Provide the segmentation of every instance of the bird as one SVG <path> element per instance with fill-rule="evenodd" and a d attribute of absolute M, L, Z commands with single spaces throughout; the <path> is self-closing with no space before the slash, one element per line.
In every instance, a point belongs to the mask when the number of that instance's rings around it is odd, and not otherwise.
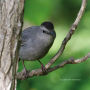
<path fill-rule="evenodd" d="M 26 69 L 26 68 L 24 64 L 24 61 L 36 61 L 36 60 L 41 64 L 41 68 L 43 72 L 46 72 L 45 66 L 43 64 L 40 60 L 42 58 L 46 55 L 53 44 L 54 41 L 56 37 L 56 32 L 55 32 L 53 23 L 49 21 L 44 21 L 46 22 L 42 22 L 40 26 L 32 26 L 27 28 L 22 31 L 21 36 L 21 43 L 19 52 L 19 56 L 20 60 L 22 60 L 25 71 Z"/>

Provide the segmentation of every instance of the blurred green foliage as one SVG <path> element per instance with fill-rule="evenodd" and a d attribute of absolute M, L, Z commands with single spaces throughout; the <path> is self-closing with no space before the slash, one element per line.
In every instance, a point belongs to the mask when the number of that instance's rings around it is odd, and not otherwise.
<path fill-rule="evenodd" d="M 43 59 L 42 61 L 45 65 L 51 57 L 55 54 L 60 46 L 61 43 L 64 38 L 69 30 L 70 27 L 76 17 L 81 4 L 81 0 L 25 0 L 25 5 L 24 20 L 24 24 L 25 26 L 36 25 L 40 25 L 43 21 L 47 21 L 48 20 L 53 22 L 55 27 L 56 35 L 57 33 L 56 39 L 53 46 L 48 53 Z M 63 68 L 62 68 L 50 73 L 46 76 L 39 76 L 27 79 L 22 81 L 20 80 L 18 80 L 17 86 L 17 90 L 90 90 L 90 60 L 89 58 L 86 62 L 74 65 L 67 65 Z M 61 58 L 59 58 L 55 64 L 55 65 L 61 62 L 62 61 L 67 59 L 73 56 L 75 58 L 79 58 L 90 52 L 90 13 L 90 0 L 88 0 L 87 5 L 87 7 L 84 15 L 79 25 L 77 30 L 67 45 L 63 54 Z M 33 62 L 27 62 L 26 60 L 25 64 L 27 68 L 27 69 L 31 69 L 40 68 L 40 64 L 37 61 Z M 22 64 L 22 62 L 20 62 L 19 65 L 19 70 L 17 71 L 21 71 L 23 67 Z"/>

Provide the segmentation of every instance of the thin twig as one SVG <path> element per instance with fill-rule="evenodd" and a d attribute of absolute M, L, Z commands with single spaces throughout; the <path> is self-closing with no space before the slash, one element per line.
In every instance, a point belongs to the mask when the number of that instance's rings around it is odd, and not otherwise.
<path fill-rule="evenodd" d="M 49 69 L 48 72 L 51 72 L 58 69 L 59 68 L 63 67 L 67 64 L 76 64 L 86 61 L 89 57 L 90 59 L 90 53 L 87 54 L 87 55 L 82 58 L 74 60 L 76 59 L 72 58 L 68 59 L 70 60 L 66 60 L 61 63 L 60 64 L 55 66 L 55 67 Z"/>
<path fill-rule="evenodd" d="M 69 32 L 68 33 L 62 42 L 61 46 L 57 53 L 56 54 L 48 63 L 49 64 L 46 64 L 45 68 L 47 69 L 59 58 L 62 54 L 64 50 L 66 45 L 71 38 L 75 31 L 81 19 L 81 18 L 83 15 L 86 5 L 86 0 L 82 0 L 81 8 L 80 9 L 76 19 L 72 25 Z"/>

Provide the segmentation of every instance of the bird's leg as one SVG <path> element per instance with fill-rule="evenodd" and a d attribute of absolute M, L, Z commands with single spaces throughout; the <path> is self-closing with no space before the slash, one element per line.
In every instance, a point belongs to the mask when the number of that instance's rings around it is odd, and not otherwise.
<path fill-rule="evenodd" d="M 47 71 L 45 67 L 41 61 L 39 60 L 38 60 L 41 65 L 41 68 L 44 73 L 48 72 Z"/>
<path fill-rule="evenodd" d="M 23 61 L 22 59 L 23 67 L 26 73 L 27 70 L 24 63 L 24 59 Z"/>
<path fill-rule="evenodd" d="M 23 71 L 25 76 L 26 78 L 27 76 L 27 74 L 28 72 L 25 66 L 24 61 L 23 59 L 22 61 L 24 69 Z"/>

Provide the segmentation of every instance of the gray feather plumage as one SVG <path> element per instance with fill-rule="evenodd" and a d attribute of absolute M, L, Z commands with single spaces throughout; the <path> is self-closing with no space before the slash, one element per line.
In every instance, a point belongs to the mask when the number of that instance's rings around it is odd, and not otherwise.
<path fill-rule="evenodd" d="M 49 50 L 53 43 L 55 38 L 53 36 L 43 33 L 43 31 L 40 26 L 31 26 L 33 27 L 26 28 L 22 33 L 22 34 L 21 38 L 22 42 L 19 53 L 19 57 L 23 60 L 37 60 L 45 56 Z"/>

